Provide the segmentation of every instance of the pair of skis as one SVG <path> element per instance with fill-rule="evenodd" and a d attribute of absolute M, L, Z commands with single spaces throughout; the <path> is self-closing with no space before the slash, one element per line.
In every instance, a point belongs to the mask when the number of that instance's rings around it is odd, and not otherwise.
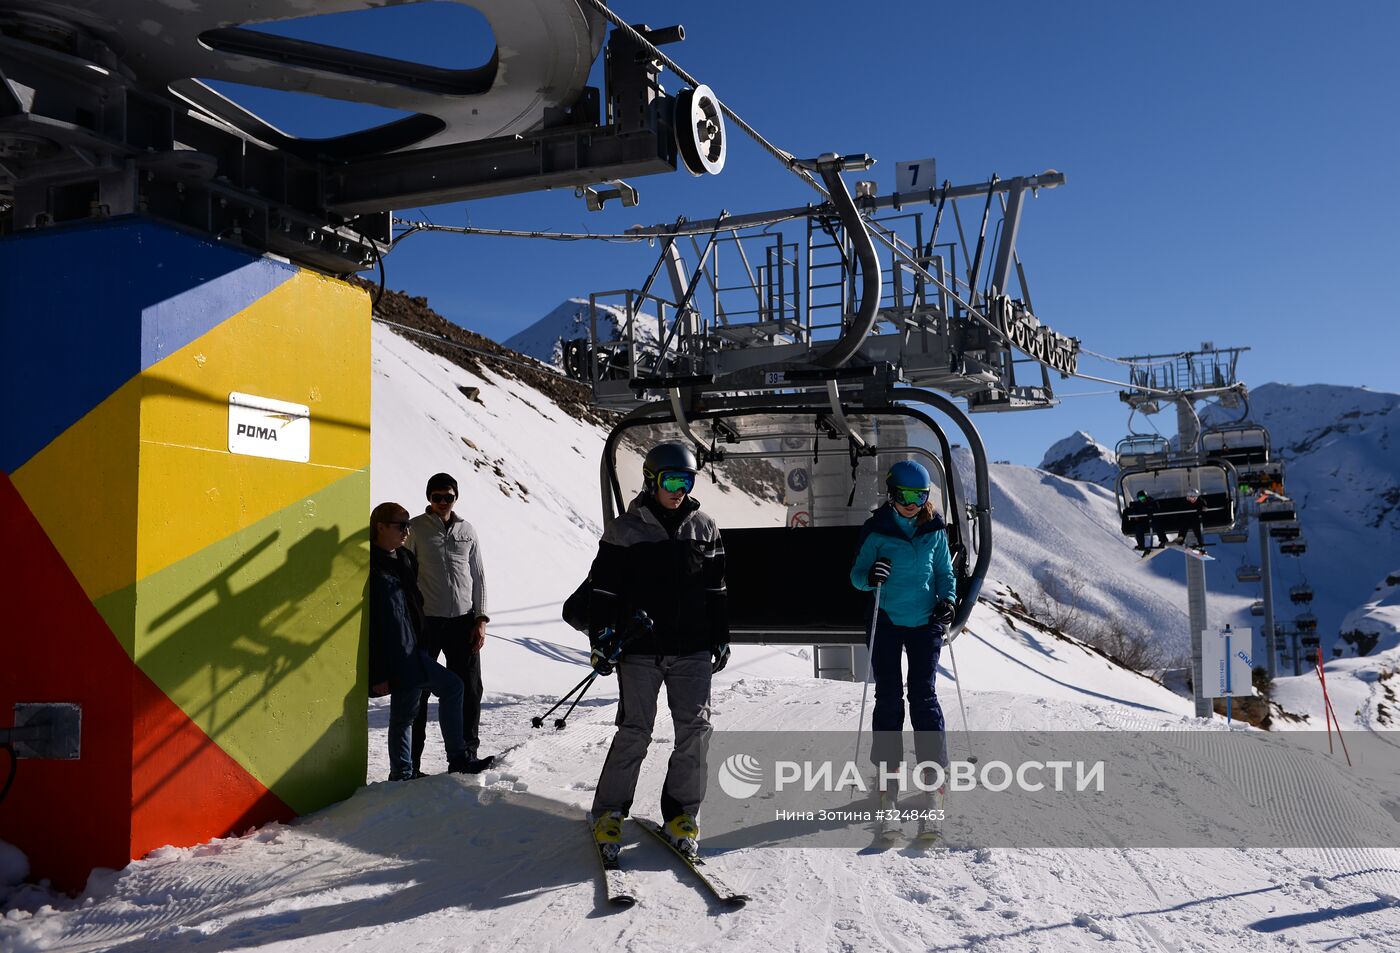
<path fill-rule="evenodd" d="M 703 859 L 689 856 L 676 848 L 665 836 L 661 829 L 653 820 L 633 817 L 634 822 L 666 847 L 668 851 L 682 862 L 696 881 L 720 903 L 736 907 L 744 905 L 750 898 L 741 892 L 734 890 L 708 868 Z M 601 866 L 608 903 L 617 906 L 629 907 L 636 903 L 640 892 L 636 873 L 623 867 L 618 859 L 607 860 L 592 837 L 592 820 L 588 819 L 589 838 Z"/>
<path fill-rule="evenodd" d="M 1214 561 L 1214 558 L 1203 550 L 1176 543 L 1166 543 L 1142 554 L 1141 558 L 1145 561 L 1150 560 L 1161 553 L 1169 549 L 1179 551 L 1192 558 L 1202 561 Z"/>

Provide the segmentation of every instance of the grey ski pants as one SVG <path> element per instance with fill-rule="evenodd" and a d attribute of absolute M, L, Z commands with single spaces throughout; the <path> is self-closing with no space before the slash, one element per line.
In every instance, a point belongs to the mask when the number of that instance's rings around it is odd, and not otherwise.
<path fill-rule="evenodd" d="M 593 809 L 594 817 L 610 811 L 630 812 L 641 767 L 652 737 L 660 690 L 664 683 L 674 728 L 675 740 L 661 796 L 662 824 L 681 813 L 696 815 L 707 790 L 707 754 L 712 731 L 710 723 L 711 659 L 709 651 L 676 656 L 623 656 L 617 669 L 620 698 L 617 727 L 596 788 Z"/>

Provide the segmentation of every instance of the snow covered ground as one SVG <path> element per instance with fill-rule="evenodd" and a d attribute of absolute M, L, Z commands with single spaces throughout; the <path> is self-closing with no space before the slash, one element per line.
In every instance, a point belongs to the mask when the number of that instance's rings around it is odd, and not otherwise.
<path fill-rule="evenodd" d="M 713 861 L 754 900 L 737 912 L 707 902 L 656 843 L 636 843 L 623 855 L 645 875 L 640 905 L 620 912 L 603 907 L 581 819 L 611 734 L 617 703 L 610 678 L 574 713 L 565 732 L 530 729 L 528 720 L 586 673 L 584 641 L 558 619 L 558 605 L 584 575 L 599 533 L 598 461 L 603 431 L 571 418 L 545 397 L 487 370 L 476 376 L 376 326 L 372 495 L 417 509 L 427 474 L 445 469 L 459 478 L 462 511 L 484 537 L 493 621 L 485 653 L 484 751 L 504 753 L 498 768 L 478 778 L 439 774 L 415 782 L 386 783 L 386 700 L 370 703 L 369 784 L 350 799 L 307 818 L 190 848 L 164 848 L 118 872 L 96 872 L 83 896 L 71 900 L 28 886 L 0 894 L 0 951 L 37 950 L 500 950 L 899 950 L 1392 950 L 1400 947 L 1400 849 L 1140 849 L 883 851 L 769 848 L 730 851 Z M 1018 619 L 1007 584 L 1024 596 L 1039 577 L 1076 567 L 1096 580 L 1086 599 L 1093 613 L 1127 612 L 1166 633 L 1185 627 L 1181 586 L 1127 558 L 1105 490 L 1025 467 L 994 468 L 997 556 L 983 602 L 955 647 L 970 728 L 1221 731 L 1224 721 L 1195 722 L 1189 701 L 1081 645 Z M 715 720 L 718 730 L 854 730 L 860 702 L 859 684 L 812 680 L 809 649 L 742 647 L 716 683 Z M 724 521 L 781 520 L 781 508 L 705 482 L 696 495 Z M 663 717 L 639 787 L 639 809 L 653 811 L 671 733 Z M 1395 792 L 1375 790 L 1362 778 L 1346 788 L 1366 803 L 1317 805 L 1343 818 L 1352 809 L 1400 811 Z M 946 653 L 939 690 L 953 731 L 963 728 Z M 424 770 L 444 771 L 442 748 L 431 729 Z M 1394 647 L 1366 664 L 1394 664 Z M 1356 728 L 1386 731 L 1375 718 Z M 1309 706 L 1301 678 L 1296 703 Z M 481 388 L 475 401 L 459 388 Z"/>

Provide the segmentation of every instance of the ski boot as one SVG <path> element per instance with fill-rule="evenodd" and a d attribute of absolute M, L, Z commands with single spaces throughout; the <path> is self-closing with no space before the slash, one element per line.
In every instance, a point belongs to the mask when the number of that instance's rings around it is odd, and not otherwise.
<path fill-rule="evenodd" d="M 694 816 L 687 814 L 680 814 L 668 821 L 662 829 L 662 833 L 668 842 L 678 851 L 688 857 L 693 859 L 698 856 L 698 825 Z"/>
<path fill-rule="evenodd" d="M 945 808 L 946 790 L 943 786 L 934 791 L 929 792 L 920 799 L 920 803 L 916 834 L 916 842 L 927 845 L 941 840 L 943 823 L 946 818 Z"/>
<path fill-rule="evenodd" d="M 608 863 L 616 861 L 621 849 L 623 817 L 621 813 L 615 811 L 604 814 L 595 820 L 592 828 L 594 841 L 603 860 Z"/>
<path fill-rule="evenodd" d="M 899 839 L 902 833 L 898 812 L 897 791 L 881 790 L 879 793 L 875 829 L 877 844 L 887 845 Z"/>

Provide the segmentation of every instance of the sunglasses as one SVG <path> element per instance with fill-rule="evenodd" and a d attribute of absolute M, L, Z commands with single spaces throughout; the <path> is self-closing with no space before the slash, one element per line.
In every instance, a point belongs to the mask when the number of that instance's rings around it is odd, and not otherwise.
<path fill-rule="evenodd" d="M 430 495 L 431 502 L 436 503 L 451 503 L 455 501 L 456 497 L 455 495 L 448 493 L 435 493 Z"/>
<path fill-rule="evenodd" d="M 685 471 L 665 471 L 658 475 L 657 483 L 658 487 L 670 493 L 676 493 L 681 492 L 688 493 L 692 491 L 695 481 L 695 474 Z"/>
<path fill-rule="evenodd" d="M 897 504 L 922 506 L 929 500 L 930 488 L 914 488 L 897 486 L 890 489 L 890 496 Z"/>
<path fill-rule="evenodd" d="M 407 532 L 409 527 L 409 521 L 386 521 L 385 525 L 398 528 L 402 531 Z"/>

